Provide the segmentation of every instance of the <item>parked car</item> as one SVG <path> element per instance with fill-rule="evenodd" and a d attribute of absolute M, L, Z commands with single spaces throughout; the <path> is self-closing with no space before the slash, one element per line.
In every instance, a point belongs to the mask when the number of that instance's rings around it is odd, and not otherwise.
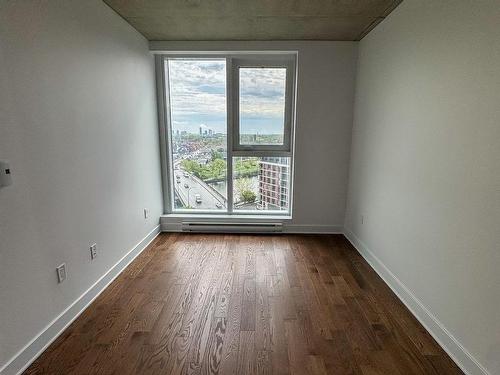
<path fill-rule="evenodd" d="M 185 172 L 183 173 L 184 177 L 189 177 L 189 173 L 187 172 Z"/>
<path fill-rule="evenodd" d="M 184 189 L 185 187 L 186 189 L 190 187 L 189 186 L 186 182 L 184 185 Z"/>
<path fill-rule="evenodd" d="M 216 202 L 216 207 L 220 209 L 221 207 L 222 209 L 222 204 L 220 202 Z"/>
<path fill-rule="evenodd" d="M 200 194 L 196 194 L 195 196 L 195 200 L 197 204 L 203 203 L 202 202 L 201 196 Z"/>

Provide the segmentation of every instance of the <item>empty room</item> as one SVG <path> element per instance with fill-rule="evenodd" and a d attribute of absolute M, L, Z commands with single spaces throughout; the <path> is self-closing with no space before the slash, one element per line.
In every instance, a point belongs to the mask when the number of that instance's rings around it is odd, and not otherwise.
<path fill-rule="evenodd" d="M 276 375 L 500 375 L 500 0 L 0 0 L 0 375 L 40 374 Z"/>

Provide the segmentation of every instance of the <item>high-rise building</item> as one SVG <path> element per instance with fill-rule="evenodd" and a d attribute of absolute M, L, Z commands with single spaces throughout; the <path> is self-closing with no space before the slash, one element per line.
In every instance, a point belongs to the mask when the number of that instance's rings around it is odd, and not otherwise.
<path fill-rule="evenodd" d="M 259 192 L 258 205 L 260 209 L 281 210 L 287 210 L 289 203 L 289 187 L 290 171 L 289 158 L 281 157 L 263 157 L 259 162 Z"/>

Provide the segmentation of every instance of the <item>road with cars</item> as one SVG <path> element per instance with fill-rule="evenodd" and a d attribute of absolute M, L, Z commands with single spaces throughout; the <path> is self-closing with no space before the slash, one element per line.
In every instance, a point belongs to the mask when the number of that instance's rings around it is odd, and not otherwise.
<path fill-rule="evenodd" d="M 181 169 L 178 166 L 174 171 L 174 181 L 173 181 L 175 192 L 185 206 L 202 210 L 220 210 L 225 208 L 225 204 L 224 199 L 204 182 Z M 200 196 L 197 203 L 197 196 Z"/>

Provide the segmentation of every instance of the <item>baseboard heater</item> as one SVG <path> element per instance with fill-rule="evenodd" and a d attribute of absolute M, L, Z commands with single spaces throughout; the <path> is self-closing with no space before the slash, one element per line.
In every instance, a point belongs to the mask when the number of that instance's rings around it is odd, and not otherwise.
<path fill-rule="evenodd" d="M 283 228 L 282 223 L 274 223 L 270 222 L 266 223 L 251 223 L 233 222 L 229 223 L 225 222 L 182 222 L 182 232 L 195 232 L 218 233 L 277 233 L 282 232 Z"/>

